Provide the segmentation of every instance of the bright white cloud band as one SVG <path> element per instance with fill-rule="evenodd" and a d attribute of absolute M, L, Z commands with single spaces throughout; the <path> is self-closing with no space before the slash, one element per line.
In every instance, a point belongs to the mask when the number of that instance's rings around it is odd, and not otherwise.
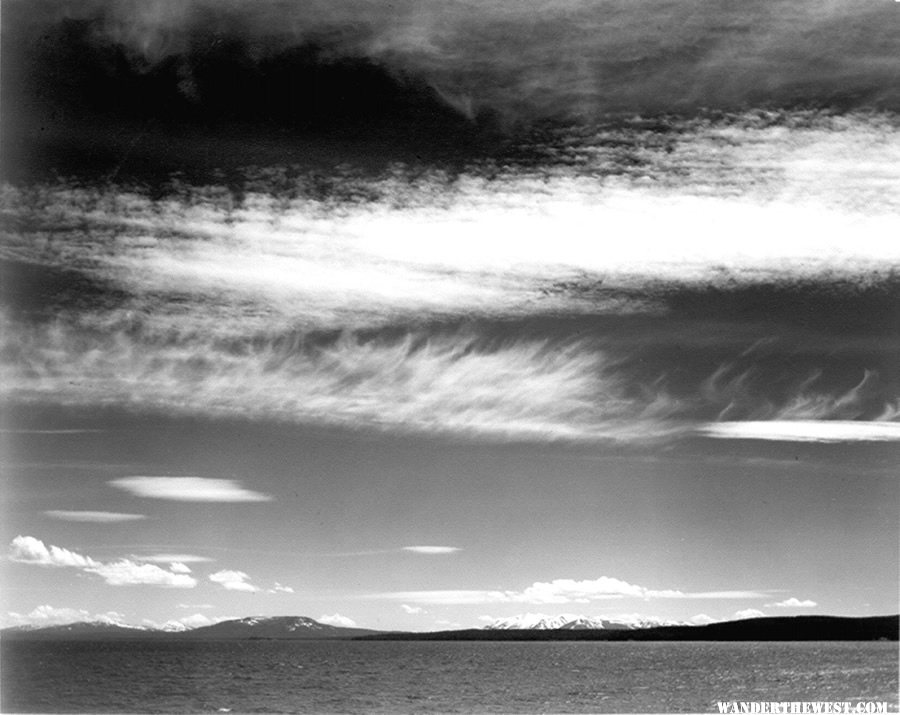
<path fill-rule="evenodd" d="M 433 605 L 464 605 L 514 603 L 527 604 L 554 604 L 587 603 L 597 600 L 629 598 L 644 599 L 748 599 L 766 598 L 767 594 L 758 591 L 742 590 L 699 592 L 687 592 L 671 589 L 650 589 L 615 578 L 603 576 L 592 580 L 556 579 L 550 582 L 536 582 L 522 591 L 478 590 L 451 590 L 407 591 L 379 594 L 375 597 Z"/>

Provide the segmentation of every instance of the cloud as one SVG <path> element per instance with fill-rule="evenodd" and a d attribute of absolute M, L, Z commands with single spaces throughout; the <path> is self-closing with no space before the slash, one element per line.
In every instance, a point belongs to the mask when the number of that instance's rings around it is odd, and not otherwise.
<path fill-rule="evenodd" d="M 174 562 L 169 565 L 169 569 L 174 573 L 191 573 L 191 569 L 183 563 L 179 562 Z"/>
<path fill-rule="evenodd" d="M 332 615 L 322 615 L 317 620 L 322 623 L 328 625 L 342 627 L 356 627 L 357 625 L 355 621 L 345 616 L 336 613 Z"/>
<path fill-rule="evenodd" d="M 118 561 L 98 564 L 83 570 L 90 573 L 95 573 L 101 576 L 107 584 L 116 586 L 129 585 L 149 585 L 178 588 L 193 588 L 198 583 L 195 579 L 177 568 L 178 564 L 173 564 L 170 571 L 165 570 L 154 564 L 147 563 L 141 564 L 125 559 Z"/>
<path fill-rule="evenodd" d="M 809 599 L 804 600 L 800 600 L 795 597 L 792 597 L 785 600 L 778 602 L 766 604 L 767 607 L 792 608 L 812 608 L 817 606 L 816 602 Z"/>
<path fill-rule="evenodd" d="M 49 605 L 40 605 L 27 614 L 21 614 L 9 611 L 5 620 L 7 626 L 25 626 L 42 627 L 80 622 L 121 623 L 122 614 L 112 611 L 101 614 L 91 614 L 87 610 L 64 607 L 60 608 Z"/>
<path fill-rule="evenodd" d="M 211 609 L 215 607 L 210 604 L 190 604 L 180 603 L 175 606 L 180 609 Z"/>
<path fill-rule="evenodd" d="M 709 423 L 697 429 L 700 433 L 708 437 L 727 439 L 745 439 L 796 442 L 816 442 L 823 443 L 900 441 L 900 422 L 854 421 L 830 420 L 795 420 L 793 421 L 746 421 Z"/>
<path fill-rule="evenodd" d="M 167 571 L 154 564 L 140 564 L 126 558 L 111 562 L 102 562 L 53 545 L 47 546 L 41 541 L 33 537 L 19 535 L 10 543 L 9 558 L 13 561 L 47 567 L 75 568 L 83 572 L 99 575 L 109 585 L 117 586 L 128 585 L 149 585 L 178 588 L 193 588 L 197 583 L 195 579 L 176 569 Z"/>
<path fill-rule="evenodd" d="M 305 41 L 324 43 L 321 53 L 330 59 L 363 58 L 430 85 L 462 114 L 474 118 L 480 110 L 500 115 L 506 122 L 546 119 L 595 119 L 609 112 L 673 113 L 701 106 L 720 111 L 765 100 L 772 105 L 821 102 L 852 87 L 860 93 L 857 103 L 897 104 L 890 68 L 898 46 L 891 29 L 891 8 L 881 3 L 798 0 L 787 7 L 759 0 L 712 6 L 699 0 L 630 2 L 621 0 L 600 4 L 586 0 L 544 0 L 523 5 L 498 1 L 447 3 L 430 0 L 407 0 L 386 5 L 377 2 L 231 3 L 196 1 L 136 7 L 126 3 L 86 3 L 63 7 L 39 5 L 23 26 L 35 32 L 46 31 L 47 23 L 65 16 L 92 21 L 97 41 L 116 44 L 133 65 L 143 70 L 165 60 L 179 60 L 182 94 L 197 103 L 195 85 L 203 79 L 190 60 L 191 38 L 208 25 L 213 7 L 220 19 L 217 26 L 234 45 L 256 48 L 245 60 L 250 69 Z M 640 56 L 640 71 L 626 70 Z"/>
<path fill-rule="evenodd" d="M 190 630 L 211 625 L 227 619 L 223 617 L 211 617 L 200 613 L 196 613 L 191 615 L 175 619 L 171 619 L 162 624 L 158 624 L 151 621 L 145 621 L 146 624 L 154 628 L 170 631 L 175 631 Z"/>
<path fill-rule="evenodd" d="M 291 594 L 295 592 L 293 588 L 289 586 L 285 586 L 278 583 L 276 583 L 273 588 L 268 591 L 268 593 L 287 593 Z"/>
<path fill-rule="evenodd" d="M 735 612 L 734 617 L 736 619 L 748 619 L 765 617 L 767 614 L 757 609 L 749 608 Z"/>
<path fill-rule="evenodd" d="M 40 540 L 30 536 L 23 536 L 19 535 L 13 539 L 10 545 L 9 557 L 12 561 L 43 566 L 60 567 L 70 567 L 84 569 L 98 567 L 100 563 L 90 558 L 65 549 L 52 545 L 48 547 Z"/>
<path fill-rule="evenodd" d="M 96 433 L 105 432 L 105 430 L 91 429 L 12 429 L 0 428 L 0 434 L 57 435 L 79 434 L 90 433 Z"/>
<path fill-rule="evenodd" d="M 688 619 L 691 624 L 696 625 L 705 625 L 716 622 L 716 620 L 705 614 L 697 614 Z"/>
<path fill-rule="evenodd" d="M 632 584 L 619 579 L 604 576 L 593 580 L 557 579 L 550 582 L 536 582 L 522 591 L 480 590 L 453 590 L 407 591 L 377 594 L 377 597 L 408 601 L 415 603 L 442 605 L 459 605 L 497 603 L 558 604 L 587 603 L 597 600 L 626 598 L 653 599 L 711 599 L 764 598 L 765 594 L 754 591 L 731 591 L 685 592 L 678 590 L 655 590 Z"/>
<path fill-rule="evenodd" d="M 252 502 L 271 501 L 271 496 L 247 489 L 234 480 L 194 477 L 133 476 L 111 480 L 109 484 L 129 492 L 136 496 L 150 498 L 178 501 L 201 502 Z"/>
<path fill-rule="evenodd" d="M 199 189 L 157 201 L 145 193 L 53 185 L 40 194 L 65 235 L 57 242 L 41 241 L 43 225 L 31 229 L 33 193 L 10 188 L 3 196 L 9 215 L 22 218 L 23 231 L 10 238 L 12 256 L 50 269 L 63 266 L 101 284 L 115 284 L 121 292 L 39 323 L 8 312 L 2 328 L 8 372 L 0 387 L 14 401 L 89 405 L 110 404 L 169 414 L 212 415 L 491 439 L 647 441 L 692 432 L 697 423 L 695 396 L 676 398 L 654 376 L 637 378 L 605 339 L 578 336 L 562 341 L 526 331 L 500 339 L 483 321 L 665 314 L 670 307 L 660 286 L 718 286 L 729 291 L 791 280 L 851 281 L 900 263 L 894 194 L 842 179 L 844 173 L 860 173 L 846 156 L 869 166 L 877 188 L 900 178 L 893 131 L 877 120 L 849 117 L 838 127 L 824 123 L 789 130 L 746 124 L 677 126 L 677 151 L 647 151 L 652 187 L 631 179 L 582 175 L 565 164 L 538 178 L 509 169 L 488 180 L 475 169 L 458 178 L 398 174 L 375 180 L 354 179 L 372 200 L 317 199 L 301 186 L 287 198 L 265 187 L 246 192 L 241 200 Z M 826 409 L 849 411 L 853 396 L 823 394 L 782 401 L 783 421 Z M 761 178 L 736 187 L 747 166 L 762 166 Z M 715 150 L 729 154 L 702 170 L 697 160 Z M 686 171 L 697 180 L 697 191 L 682 184 Z M 734 239 L 721 242 L 721 225 L 729 225 Z M 712 425 L 703 429 L 718 437 L 728 429 Z M 890 393 L 875 414 L 897 399 Z M 839 173 L 822 179 L 823 166 Z"/>
<path fill-rule="evenodd" d="M 53 518 L 66 521 L 94 523 L 115 523 L 126 522 L 145 519 L 145 515 L 139 514 L 96 511 L 78 511 L 56 510 L 49 510 L 44 512 L 44 514 Z"/>
<path fill-rule="evenodd" d="M 630 385 L 604 353 L 584 340 L 561 346 L 542 339 L 522 339 L 502 344 L 470 334 L 427 335 L 411 333 L 401 337 L 366 339 L 347 334 L 331 344 L 318 345 L 277 338 L 248 341 L 237 358 L 233 347 L 207 339 L 185 338 L 188 342 L 176 348 L 170 335 L 165 344 L 136 344 L 133 336 L 103 340 L 103 366 L 80 364 L 78 356 L 51 369 L 84 376 L 100 366 L 103 373 L 90 381 L 108 397 L 155 409 L 166 405 L 177 411 L 385 429 L 425 433 L 450 433 L 497 439 L 645 440 L 669 433 L 674 428 L 662 421 L 671 410 L 662 396 L 647 401 L 631 393 Z M 230 482 L 192 477 L 126 477 L 110 483 L 138 495 L 182 500 L 261 501 L 270 497 L 245 490 Z M 77 330 L 55 326 L 51 338 L 67 345 L 34 347 L 34 355 L 51 355 L 85 343 Z M 100 396 L 69 393 L 76 402 Z M 55 398 L 68 402 L 61 384 Z M 183 379 L 186 370 L 196 373 L 187 383 Z M 126 377 L 143 373 L 145 381 Z"/>
<path fill-rule="evenodd" d="M 241 571 L 227 570 L 223 570 L 209 575 L 209 580 L 222 586 L 227 590 L 250 592 L 256 592 L 260 590 L 257 586 L 249 583 L 249 575 Z"/>
<path fill-rule="evenodd" d="M 419 554 L 432 555 L 438 555 L 455 553 L 461 551 L 461 549 L 457 547 L 443 546 L 406 546 L 401 548 L 405 551 Z"/>
<path fill-rule="evenodd" d="M 183 563 L 181 564 L 211 562 L 215 560 L 208 557 L 190 554 L 171 553 L 173 554 L 164 553 L 158 554 L 144 555 L 132 555 L 132 558 L 137 561 L 147 561 L 157 563 Z"/>
<path fill-rule="evenodd" d="M 192 615 L 176 619 L 180 623 L 191 629 L 215 624 L 223 618 L 209 617 L 204 614 L 197 613 Z"/>
<path fill-rule="evenodd" d="M 401 607 L 404 612 L 409 615 L 418 615 L 428 613 L 425 609 L 415 606 L 411 606 L 407 604 L 401 604 Z"/>

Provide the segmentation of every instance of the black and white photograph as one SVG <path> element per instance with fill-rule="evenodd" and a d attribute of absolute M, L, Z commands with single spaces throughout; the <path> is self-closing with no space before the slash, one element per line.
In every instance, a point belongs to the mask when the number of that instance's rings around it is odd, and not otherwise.
<path fill-rule="evenodd" d="M 1 0 L 0 19 L 0 711 L 6 713 L 898 713 L 900 697 L 900 0 Z"/>

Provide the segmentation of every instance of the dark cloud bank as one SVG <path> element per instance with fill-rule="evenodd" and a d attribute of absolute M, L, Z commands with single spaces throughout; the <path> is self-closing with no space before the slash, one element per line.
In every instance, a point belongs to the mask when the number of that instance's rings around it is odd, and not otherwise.
<path fill-rule="evenodd" d="M 495 153 L 544 122 L 590 123 L 630 116 L 689 116 L 701 112 L 741 112 L 751 108 L 895 111 L 899 106 L 900 23 L 895 3 L 872 0 L 705 2 L 699 0 L 491 2 L 262 2 L 28 2 L 13 0 L 3 6 L 4 170 L 13 177 L 57 171 L 146 172 L 237 164 L 368 162 L 449 160 Z"/>

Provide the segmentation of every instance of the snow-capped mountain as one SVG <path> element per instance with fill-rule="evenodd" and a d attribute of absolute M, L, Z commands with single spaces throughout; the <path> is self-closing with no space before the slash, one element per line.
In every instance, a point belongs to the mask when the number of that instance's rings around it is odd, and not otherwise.
<path fill-rule="evenodd" d="M 578 628 L 603 628 L 602 624 L 578 616 L 568 615 L 548 616 L 541 614 L 528 613 L 510 617 L 497 619 L 484 628 L 488 630 L 547 630 L 567 628 L 573 629 Z"/>
<path fill-rule="evenodd" d="M 528 613 L 510 617 L 497 619 L 485 627 L 485 630 L 579 630 L 593 629 L 616 630 L 636 629 L 670 625 L 689 625 L 681 622 L 637 617 L 605 618 L 566 614 L 555 616 L 548 616 L 541 614 Z"/>

